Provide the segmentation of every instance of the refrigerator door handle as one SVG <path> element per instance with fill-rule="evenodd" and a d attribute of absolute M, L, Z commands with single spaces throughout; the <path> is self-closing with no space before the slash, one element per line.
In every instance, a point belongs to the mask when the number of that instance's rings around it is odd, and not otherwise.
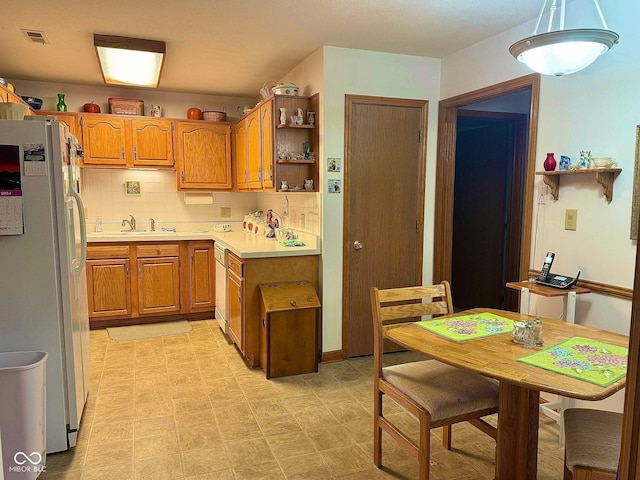
<path fill-rule="evenodd" d="M 70 194 L 76 202 L 78 207 L 78 216 L 80 223 L 81 245 L 81 261 L 74 267 L 78 273 L 85 267 L 87 252 L 87 240 L 86 221 L 84 215 L 84 208 L 83 203 L 81 198 L 76 191 L 70 188 Z"/>

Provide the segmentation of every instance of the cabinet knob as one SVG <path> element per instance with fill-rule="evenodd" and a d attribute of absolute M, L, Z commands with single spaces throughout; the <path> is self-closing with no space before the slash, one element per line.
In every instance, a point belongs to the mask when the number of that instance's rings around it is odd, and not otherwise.
<path fill-rule="evenodd" d="M 362 243 L 358 240 L 356 240 L 355 242 L 354 240 L 353 246 L 355 250 L 359 250 L 363 248 L 363 247 Z"/>
<path fill-rule="evenodd" d="M 161 250 L 159 247 L 156 251 L 159 256 L 161 252 Z"/>
<path fill-rule="evenodd" d="M 295 300 L 291 300 L 290 303 L 290 305 L 295 307 L 297 306 L 297 302 Z"/>

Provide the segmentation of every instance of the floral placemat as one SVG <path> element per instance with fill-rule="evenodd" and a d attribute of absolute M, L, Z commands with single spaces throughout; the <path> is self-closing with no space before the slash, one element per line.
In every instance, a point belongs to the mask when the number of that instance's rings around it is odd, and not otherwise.
<path fill-rule="evenodd" d="M 604 387 L 605 387 L 626 376 L 628 348 L 608 344 L 582 337 L 574 337 L 560 343 L 519 359 L 519 361 L 525 363 L 572 377 Z"/>
<path fill-rule="evenodd" d="M 479 314 L 465 315 L 449 318 L 429 320 L 416 322 L 418 326 L 449 339 L 458 342 L 511 332 L 513 328 L 513 322 L 512 320 L 485 312 Z"/>

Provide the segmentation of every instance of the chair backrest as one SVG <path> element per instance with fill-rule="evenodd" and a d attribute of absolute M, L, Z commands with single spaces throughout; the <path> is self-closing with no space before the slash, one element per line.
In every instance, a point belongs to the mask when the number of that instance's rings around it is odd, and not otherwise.
<path fill-rule="evenodd" d="M 384 339 L 389 330 L 402 324 L 421 320 L 422 316 L 436 317 L 453 313 L 450 285 L 446 280 L 439 284 L 426 286 L 420 286 L 386 289 L 379 289 L 375 286 L 370 289 L 374 332 L 374 360 L 377 372 L 381 374 Z"/>

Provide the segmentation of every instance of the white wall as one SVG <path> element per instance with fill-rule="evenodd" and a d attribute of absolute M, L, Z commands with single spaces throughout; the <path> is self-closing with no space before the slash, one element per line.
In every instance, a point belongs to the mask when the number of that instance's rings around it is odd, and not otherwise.
<path fill-rule="evenodd" d="M 637 80 L 640 76 L 640 64 L 637 53 L 640 47 L 640 33 L 637 28 L 640 6 L 637 2 L 607 2 L 602 8 L 609 27 L 621 36 L 620 43 L 585 70 L 565 77 L 542 76 L 541 83 L 537 149 L 537 170 L 541 170 L 547 152 L 577 157 L 580 150 L 591 150 L 594 156 L 614 156 L 622 170 L 615 182 L 613 201 L 607 205 L 600 187 L 591 176 L 562 177 L 558 202 L 546 194 L 544 205 L 540 206 L 537 235 L 533 240 L 531 266 L 539 268 L 546 250 L 556 252 L 553 271 L 573 275 L 580 268 L 583 278 L 627 288 L 633 288 L 636 242 L 629 239 L 636 125 L 640 124 L 640 91 Z M 533 26 L 532 21 L 442 59 L 442 99 L 531 73 L 528 69 L 510 56 L 507 48 L 514 42 L 531 34 Z M 591 294 L 578 297 L 576 322 L 627 334 L 629 329 L 631 301 L 603 295 Z M 567 20 L 600 29 L 591 0 L 577 0 L 567 5 Z M 533 296 L 532 311 L 542 315 L 559 318 L 562 311 L 562 301 L 544 300 Z M 577 231 L 564 231 L 565 209 L 578 209 Z M 606 403 L 613 408 L 622 410 L 622 395 L 618 394 Z M 538 175 L 536 185 L 543 185 Z"/>
<path fill-rule="evenodd" d="M 429 100 L 429 118 L 427 166 L 427 184 L 434 185 L 435 135 L 437 124 L 437 104 L 440 86 L 440 61 L 436 59 L 330 47 L 323 47 L 286 76 L 283 80 L 292 81 L 302 87 L 304 95 L 320 92 L 321 160 L 320 168 L 323 252 L 321 269 L 323 317 L 323 352 L 340 350 L 342 346 L 342 278 L 343 194 L 327 194 L 327 179 L 326 166 L 328 157 L 337 157 L 344 160 L 344 116 L 345 94 L 352 94 Z M 433 206 L 432 201 L 433 193 L 426 197 L 425 222 L 425 255 L 424 278 L 431 278 Z M 332 173 L 330 178 L 342 178 L 344 166 L 339 176 Z"/>

